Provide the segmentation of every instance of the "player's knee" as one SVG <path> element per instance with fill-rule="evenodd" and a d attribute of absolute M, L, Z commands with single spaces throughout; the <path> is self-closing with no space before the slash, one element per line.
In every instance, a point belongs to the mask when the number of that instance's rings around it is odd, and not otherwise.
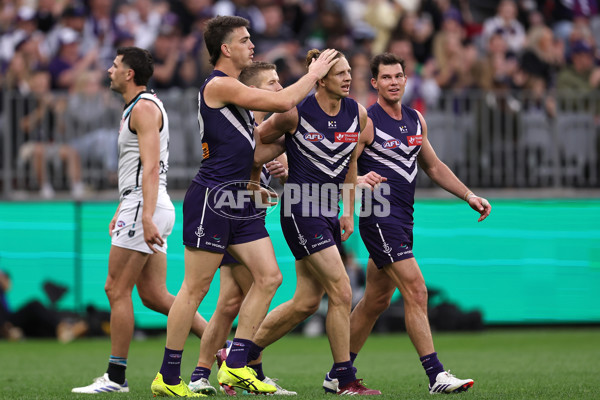
<path fill-rule="evenodd" d="M 416 305 L 422 307 L 427 307 L 428 295 L 426 286 L 423 281 L 422 283 L 411 285 L 406 292 L 408 293 L 403 293 L 404 302 L 407 303 Z"/>
<path fill-rule="evenodd" d="M 241 307 L 242 301 L 243 303 L 243 298 L 239 296 L 234 297 L 229 299 L 226 303 L 219 307 L 218 304 L 216 312 L 218 312 L 227 318 L 233 320 L 238 314 Z"/>
<path fill-rule="evenodd" d="M 319 309 L 320 303 L 320 298 L 315 298 L 313 299 L 305 299 L 300 302 L 296 302 L 294 309 L 297 314 L 305 319 L 314 314 Z"/>
<path fill-rule="evenodd" d="M 350 286 L 346 287 L 341 287 L 337 288 L 333 293 L 328 293 L 329 301 L 329 306 L 346 306 L 350 307 L 352 303 L 352 291 Z"/>
<path fill-rule="evenodd" d="M 267 274 L 263 275 L 257 279 L 255 279 L 254 284 L 264 292 L 267 293 L 274 293 L 278 289 L 282 282 L 282 276 L 278 269 L 277 273 Z"/>
<path fill-rule="evenodd" d="M 369 299 L 366 303 L 368 305 L 368 309 L 369 313 L 376 315 L 380 315 L 382 313 L 390 306 L 391 300 L 389 296 L 377 295 L 379 296 L 374 296 Z"/>
<path fill-rule="evenodd" d="M 127 296 L 131 297 L 131 291 L 123 290 L 123 288 L 117 285 L 112 282 L 107 281 L 105 285 L 105 292 L 110 303 L 117 301 L 121 298 Z"/>

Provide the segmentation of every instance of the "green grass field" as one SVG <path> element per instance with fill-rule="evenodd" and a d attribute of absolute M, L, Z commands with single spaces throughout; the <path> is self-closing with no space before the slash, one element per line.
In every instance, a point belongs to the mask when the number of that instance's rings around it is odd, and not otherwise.
<path fill-rule="evenodd" d="M 466 399 L 598 399 L 600 395 L 599 369 L 600 349 L 600 328 L 553 328 L 547 329 L 490 330 L 479 333 L 436 333 L 434 337 L 441 361 L 459 377 L 472 377 L 476 384 L 469 392 L 456 395 Z M 0 341 L 0 399 L 89 399 L 91 395 L 76 395 L 69 392 L 72 387 L 89 384 L 92 378 L 105 372 L 110 346 L 109 339 L 82 339 L 66 345 L 50 340 L 31 340 L 15 343 Z M 427 380 L 412 345 L 405 334 L 371 336 L 355 364 L 367 386 L 379 389 L 384 393 L 383 398 L 431 399 L 427 389 Z M 280 379 L 280 384 L 299 393 L 296 399 L 326 398 L 321 388 L 322 378 L 332 363 L 327 338 L 306 338 L 299 336 L 288 336 L 270 347 L 264 354 L 265 374 Z M 138 399 L 151 399 L 150 384 L 161 364 L 165 337 L 134 341 L 131 347 L 127 375 L 131 390 L 130 394 L 108 394 L 94 395 L 101 398 Z M 185 349 L 182 369 L 183 377 L 187 380 L 195 364 L 198 351 L 199 339 L 190 337 Z M 211 380 L 216 386 L 216 371 L 212 370 Z"/>

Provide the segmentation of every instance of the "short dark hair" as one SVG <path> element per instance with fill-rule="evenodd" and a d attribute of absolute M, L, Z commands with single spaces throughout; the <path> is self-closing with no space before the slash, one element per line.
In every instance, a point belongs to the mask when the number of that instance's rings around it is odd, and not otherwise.
<path fill-rule="evenodd" d="M 134 83 L 139 86 L 147 86 L 147 84 L 154 71 L 154 65 L 152 56 L 149 51 L 136 47 L 119 47 L 116 54 L 122 56 L 122 62 L 134 71 Z"/>
<path fill-rule="evenodd" d="M 248 86 L 252 85 L 257 86 L 259 85 L 258 78 L 259 74 L 263 71 L 276 70 L 276 65 L 272 63 L 257 61 L 246 67 L 242 70 L 240 74 L 238 79 L 243 83 Z"/>
<path fill-rule="evenodd" d="M 391 65 L 400 64 L 404 73 L 405 73 L 405 63 L 404 59 L 398 57 L 392 53 L 382 53 L 372 58 L 370 65 L 372 76 L 374 79 L 378 79 L 379 70 L 379 66 L 383 64 L 384 65 Z"/>
<path fill-rule="evenodd" d="M 211 19 L 207 22 L 206 29 L 204 33 L 204 38 L 207 49 L 210 56 L 210 63 L 214 66 L 218 60 L 221 54 L 221 45 L 229 40 L 229 36 L 234 29 L 241 27 L 249 28 L 249 21 L 243 17 L 233 16 L 218 16 Z"/>

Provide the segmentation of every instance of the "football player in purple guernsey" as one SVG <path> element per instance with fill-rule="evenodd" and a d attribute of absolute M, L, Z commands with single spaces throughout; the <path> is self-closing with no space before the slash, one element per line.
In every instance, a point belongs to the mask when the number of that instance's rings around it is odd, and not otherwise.
<path fill-rule="evenodd" d="M 378 101 L 368 109 L 368 114 L 373 123 L 373 136 L 364 135 L 357 146 L 359 182 L 377 192 L 370 202 L 364 200 L 374 192 L 364 191 L 359 227 L 361 237 L 369 252 L 366 289 L 363 297 L 351 314 L 351 358 L 354 360 L 366 341 L 380 314 L 387 309 L 394 291 L 399 288 L 404 302 L 406 329 L 429 379 L 429 393 L 447 393 L 467 391 L 473 384 L 473 379 L 459 379 L 444 369 L 435 351 L 427 313 L 427 290 L 423 276 L 413 254 L 413 208 L 418 164 L 433 181 L 448 192 L 464 200 L 474 210 L 480 214 L 478 221 L 482 221 L 491 213 L 491 204 L 485 199 L 472 193 L 437 156 L 428 139 L 426 123 L 421 113 L 401 103 L 408 77 L 404 74 L 404 62 L 392 54 L 386 53 L 374 57 L 371 62 L 372 78 L 371 83 L 378 93 Z M 325 379 L 324 388 L 336 388 L 336 381 Z"/>
<path fill-rule="evenodd" d="M 366 388 L 357 377 L 350 358 L 349 340 L 352 293 L 349 279 L 340 255 L 341 242 L 346 240 L 354 230 L 354 186 L 356 182 L 356 145 L 362 132 L 371 128 L 366 109 L 348 96 L 352 79 L 349 63 L 342 53 L 337 53 L 338 63 L 332 67 L 328 74 L 317 82 L 316 92 L 308 96 L 296 107 L 285 113 L 273 115 L 257 128 L 257 132 L 264 144 L 274 143 L 284 134 L 289 166 L 289 174 L 281 201 L 281 223 L 285 238 L 296 260 L 297 286 L 293 298 L 270 312 L 260 326 L 250 353 L 250 360 L 258 358 L 263 349 L 283 336 L 316 311 L 324 294 L 328 295 L 328 307 L 326 327 L 334 362 L 330 374 L 338 379 L 337 393 L 348 395 L 379 395 L 379 391 Z M 319 50 L 311 50 L 307 56 L 307 64 L 320 55 Z M 338 202 L 340 194 L 344 204 L 344 213 L 340 218 Z"/>
<path fill-rule="evenodd" d="M 238 80 L 241 71 L 253 62 L 254 46 L 248 32 L 249 20 L 234 16 L 218 16 L 207 22 L 204 38 L 214 69 L 200 89 L 198 97 L 198 120 L 205 157 L 186 194 L 183 205 L 183 240 L 185 247 L 185 273 L 184 280 L 168 316 L 166 345 L 162 365 L 151 386 L 152 394 L 162 396 L 189 396 L 196 397 L 201 394 L 191 392 L 180 377 L 181 356 L 194 314 L 208 290 L 225 252 L 229 252 L 249 269 L 253 278 L 253 284 L 240 309 L 238 327 L 228 359 L 222 365 L 217 377 L 220 384 L 242 388 L 254 393 L 274 393 L 277 388 L 258 379 L 247 365 L 248 352 L 256 331 L 268 311 L 272 299 L 282 280 L 269 236 L 253 202 L 245 197 L 254 157 L 254 119 L 251 110 L 273 112 L 285 112 L 300 102 L 336 62 L 334 50 L 327 50 L 310 65 L 309 71 L 294 84 L 282 90 L 274 92 L 248 87 Z"/>

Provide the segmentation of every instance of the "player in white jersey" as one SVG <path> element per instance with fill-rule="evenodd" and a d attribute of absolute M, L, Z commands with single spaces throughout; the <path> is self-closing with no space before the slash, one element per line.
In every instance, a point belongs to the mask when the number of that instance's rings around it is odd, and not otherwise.
<path fill-rule="evenodd" d="M 133 306 L 131 296 L 133 287 L 137 286 L 138 293 L 144 305 L 151 309 L 166 315 L 175 299 L 166 289 L 166 264 L 167 236 L 171 233 L 175 219 L 175 211 L 166 190 L 166 176 L 168 168 L 168 154 L 169 131 L 167 114 L 160 100 L 153 94 L 146 91 L 146 85 L 153 72 L 153 62 L 149 51 L 134 47 L 126 47 L 117 49 L 117 56 L 108 72 L 111 81 L 110 88 L 122 95 L 126 103 L 119 132 L 119 186 L 120 204 L 109 225 L 109 234 L 113 237 L 109 258 L 109 267 L 105 289 L 111 308 L 111 352 L 107 372 L 89 385 L 72 389 L 76 393 L 129 392 L 129 387 L 125 375 L 128 352 L 134 328 Z M 193 332 L 200 337 L 206 326 L 206 322 L 197 312 L 193 324 Z"/>

